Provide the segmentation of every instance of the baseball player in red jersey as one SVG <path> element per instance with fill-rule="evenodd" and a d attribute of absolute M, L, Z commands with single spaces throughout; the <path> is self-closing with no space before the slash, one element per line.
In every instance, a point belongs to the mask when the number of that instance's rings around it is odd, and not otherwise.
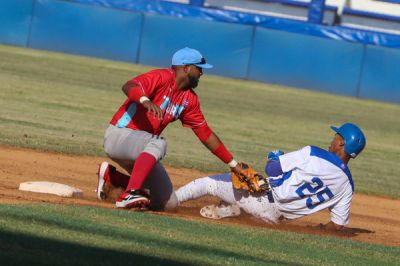
<path fill-rule="evenodd" d="M 175 205 L 176 201 L 170 179 L 160 161 L 166 155 L 167 143 L 160 135 L 168 124 L 178 119 L 182 122 L 183 126 L 191 128 L 203 144 L 216 156 L 229 166 L 232 171 L 238 172 L 242 170 L 231 154 L 220 140 L 210 128 L 207 123 L 200 108 L 198 97 L 193 89 L 197 87 L 199 80 L 203 73 L 203 69 L 208 69 L 214 67 L 208 64 L 199 51 L 187 47 L 177 51 L 173 56 L 171 69 L 156 69 L 140 75 L 126 82 L 122 89 L 127 96 L 126 100 L 114 115 L 105 133 L 104 142 L 104 147 L 106 154 L 128 172 L 130 176 L 117 171 L 115 167 L 105 162 L 99 164 L 97 196 L 100 200 L 107 198 L 107 186 L 121 187 L 125 189 L 116 202 L 116 208 L 145 208 L 149 207 L 154 210 L 161 210 L 167 208 L 169 203 Z M 150 190 L 150 196 L 145 192 Z"/>

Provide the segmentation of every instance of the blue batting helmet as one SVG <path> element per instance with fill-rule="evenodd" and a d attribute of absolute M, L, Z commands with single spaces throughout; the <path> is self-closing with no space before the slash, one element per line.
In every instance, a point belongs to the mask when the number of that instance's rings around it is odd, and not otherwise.
<path fill-rule="evenodd" d="M 364 148 L 366 144 L 366 140 L 365 136 L 361 130 L 357 125 L 350 123 L 346 123 L 344 124 L 338 128 L 333 126 L 330 127 L 343 138 L 345 142 L 345 146 L 344 149 L 347 154 L 353 158 L 355 158 Z"/>

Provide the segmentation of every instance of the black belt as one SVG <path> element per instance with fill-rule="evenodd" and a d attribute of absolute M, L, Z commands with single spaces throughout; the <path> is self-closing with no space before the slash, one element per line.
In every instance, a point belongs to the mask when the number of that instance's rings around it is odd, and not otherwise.
<path fill-rule="evenodd" d="M 271 189 L 270 191 L 267 192 L 267 196 L 270 203 L 274 203 L 274 200 Z"/>

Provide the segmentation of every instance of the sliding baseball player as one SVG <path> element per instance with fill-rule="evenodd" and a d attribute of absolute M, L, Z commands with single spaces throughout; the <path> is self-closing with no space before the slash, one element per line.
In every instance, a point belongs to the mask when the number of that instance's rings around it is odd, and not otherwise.
<path fill-rule="evenodd" d="M 356 124 L 346 123 L 339 127 L 330 127 L 336 132 L 328 151 L 314 146 L 307 146 L 299 150 L 285 154 L 281 151 L 269 152 L 265 171 L 270 179 L 264 179 L 254 172 L 252 180 L 241 177 L 236 174 L 223 174 L 199 178 L 180 188 L 175 193 L 178 204 L 207 195 L 215 196 L 221 199 L 224 204 L 206 206 L 201 209 L 201 214 L 206 217 L 216 219 L 240 215 L 240 209 L 269 223 L 277 223 L 283 219 L 296 219 L 325 209 L 329 209 L 331 216 L 330 222 L 324 226 L 340 230 L 349 222 L 350 207 L 354 190 L 353 179 L 348 164 L 351 158 L 355 158 L 365 148 L 366 140 L 364 134 Z"/>

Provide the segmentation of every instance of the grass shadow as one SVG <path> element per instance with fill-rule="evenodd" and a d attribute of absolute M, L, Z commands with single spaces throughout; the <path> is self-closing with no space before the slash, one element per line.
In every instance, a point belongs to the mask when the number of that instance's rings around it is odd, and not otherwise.
<path fill-rule="evenodd" d="M 179 265 L 193 265 L 193 263 L 186 263 L 144 255 L 137 252 L 127 252 L 101 248 L 84 246 L 79 244 L 64 242 L 51 239 L 11 232 L 0 231 L 0 265 L 91 265 Z"/>
<path fill-rule="evenodd" d="M 169 240 L 162 235 L 150 233 L 140 233 L 133 231 L 127 232 L 119 228 L 113 227 L 106 224 L 93 223 L 93 221 L 70 218 L 68 220 L 53 214 L 53 217 L 45 217 L 35 213 L 19 212 L 0 212 L 0 214 L 6 215 L 9 220 L 20 220 L 33 221 L 37 224 L 40 224 L 48 230 L 57 230 L 57 228 L 67 230 L 73 233 L 83 233 L 105 237 L 109 237 L 113 239 L 119 239 L 125 243 L 152 243 L 152 248 L 157 249 L 162 249 L 165 247 L 173 246 L 175 250 L 182 252 L 189 252 L 201 257 L 205 257 L 211 254 L 244 262 L 262 264 L 299 265 L 298 263 L 287 262 L 284 259 L 280 260 L 271 259 L 267 257 L 260 258 L 252 254 L 245 254 L 235 251 L 199 243 L 194 243 L 187 241 L 177 239 L 173 240 Z M 35 236 L 18 233 L 11 233 L 0 229 L 0 252 L 4 250 L 4 246 L 15 255 L 18 264 L 22 264 L 18 257 L 19 253 L 24 254 L 23 259 L 27 256 L 21 249 L 30 251 L 35 250 L 31 257 L 24 261 L 34 261 L 41 265 L 41 261 L 37 259 L 47 257 L 42 254 L 44 251 L 48 257 L 57 258 L 54 265 L 65 265 L 60 263 L 78 254 L 85 263 L 85 265 L 90 265 L 98 260 L 100 264 L 109 265 L 107 264 L 118 265 L 126 263 L 137 265 L 188 265 L 186 261 L 172 261 L 160 259 L 159 257 L 150 257 L 139 253 L 121 252 L 109 249 L 89 247 L 61 241 Z M 199 264 L 195 261 L 189 261 L 190 265 L 194 265 Z M 2 257 L 7 255 L 0 253 L 0 262 Z M 14 243 L 11 247 L 6 243 Z M 53 244 L 58 247 L 54 249 Z"/>

